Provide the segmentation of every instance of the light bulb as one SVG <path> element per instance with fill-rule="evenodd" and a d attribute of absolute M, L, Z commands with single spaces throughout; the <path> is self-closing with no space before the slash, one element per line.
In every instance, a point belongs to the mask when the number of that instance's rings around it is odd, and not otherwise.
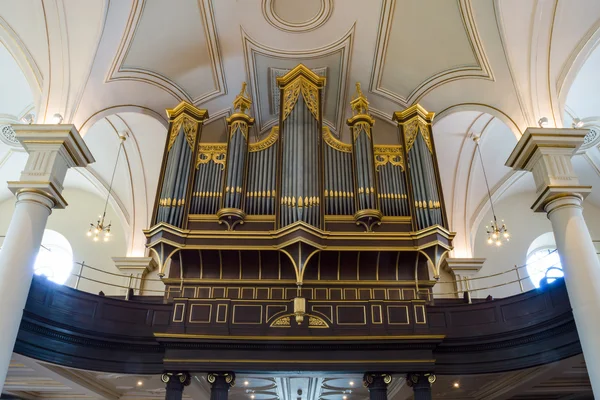
<path fill-rule="evenodd" d="M 92 235 L 92 233 L 90 229 L 87 233 L 87 235 L 88 237 Z"/>
<path fill-rule="evenodd" d="M 255 397 L 254 393 L 253 395 L 250 396 L 252 400 L 253 399 L 255 398 Z"/>
<path fill-rule="evenodd" d="M 249 383 L 249 381 L 244 381 L 244 385 L 246 385 L 246 387 Z"/>
<path fill-rule="evenodd" d="M 110 231 L 108 231 L 110 230 L 106 231 L 105 236 L 108 237 L 110 236 Z"/>
<path fill-rule="evenodd" d="M 107 242 L 109 239 L 106 235 L 103 240 L 105 241 L 103 242 Z"/>
<path fill-rule="evenodd" d="M 138 386 L 142 386 L 143 384 L 143 380 L 142 382 L 141 380 L 137 382 L 137 384 Z"/>
<path fill-rule="evenodd" d="M 494 241 L 490 238 L 488 238 L 487 242 L 489 243 L 487 244 L 492 244 L 493 242 Z"/>
<path fill-rule="evenodd" d="M 454 382 L 453 385 L 454 388 L 459 388 L 460 386 L 461 385 L 457 382 Z"/>
<path fill-rule="evenodd" d="M 53 115 L 52 119 L 52 123 L 55 124 L 61 124 L 63 120 L 63 118 L 61 114 L 57 113 Z"/>
<path fill-rule="evenodd" d="M 501 246 L 501 244 L 502 244 L 500 240 L 497 240 L 496 242 L 496 246 Z"/>
<path fill-rule="evenodd" d="M 494 239 L 497 239 L 498 238 L 498 234 L 494 232 L 492 235 L 493 240 Z"/>
<path fill-rule="evenodd" d="M 99 240 L 98 236 L 96 236 L 92 239 L 97 242 Z"/>
<path fill-rule="evenodd" d="M 349 383 L 350 386 L 353 386 L 354 384 L 353 380 L 352 382 L 351 380 Z"/>
<path fill-rule="evenodd" d="M 98 228 L 95 228 L 94 231 L 95 234 L 98 234 L 100 232 Z"/>
<path fill-rule="evenodd" d="M 510 236 L 508 232 L 505 232 L 504 234 L 504 238 L 509 238 Z"/>

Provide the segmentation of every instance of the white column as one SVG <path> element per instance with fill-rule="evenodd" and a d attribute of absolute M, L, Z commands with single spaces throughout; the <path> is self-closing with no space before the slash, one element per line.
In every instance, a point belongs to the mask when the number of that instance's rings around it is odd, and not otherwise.
<path fill-rule="evenodd" d="M 481 269 L 486 259 L 484 258 L 447 258 L 443 267 L 453 275 L 455 279 L 456 291 L 461 292 L 476 289 L 477 284 L 472 281 L 467 281 L 474 277 Z M 470 294 L 474 297 L 474 292 Z"/>
<path fill-rule="evenodd" d="M 0 393 L 4 384 L 32 279 L 34 264 L 48 218 L 53 208 L 64 208 L 67 204 L 61 195 L 63 182 L 68 168 L 76 166 L 83 166 L 95 161 L 76 129 L 71 125 L 14 125 L 17 138 L 30 155 L 18 182 L 8 182 L 8 186 L 17 198 L 15 209 L 0 252 L 0 303 L 3 307 L 0 316 Z"/>
<path fill-rule="evenodd" d="M 125 285 L 129 285 L 129 276 L 133 276 L 131 288 L 134 289 L 134 294 L 142 295 L 143 294 L 146 275 L 157 268 L 157 265 L 154 259 L 150 257 L 113 257 L 112 259 L 118 269 L 125 274 L 128 275 Z"/>
<path fill-rule="evenodd" d="M 571 158 L 583 141 L 587 131 L 582 129 L 528 128 L 513 151 L 506 164 L 514 169 L 525 170 L 533 172 L 538 197 L 532 207 L 537 212 L 546 212 L 551 222 L 565 277 L 565 281 L 588 372 L 595 398 L 600 398 L 600 346 L 597 344 L 600 330 L 600 262 L 596 254 L 594 245 L 582 214 L 582 203 L 585 196 L 591 191 L 591 187 L 580 185 L 579 180 L 573 169 Z"/>

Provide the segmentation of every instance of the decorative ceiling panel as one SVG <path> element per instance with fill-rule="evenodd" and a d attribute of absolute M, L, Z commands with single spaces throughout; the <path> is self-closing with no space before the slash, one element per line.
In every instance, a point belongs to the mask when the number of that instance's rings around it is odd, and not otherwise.
<path fill-rule="evenodd" d="M 473 17 L 470 0 L 443 1 L 429 0 L 405 0 L 401 2 L 394 0 L 384 0 L 383 10 L 380 24 L 378 44 L 375 56 L 375 65 L 371 82 L 371 90 L 401 104 L 406 107 L 418 102 L 423 96 L 436 87 L 450 81 L 466 78 L 481 78 L 494 80 L 481 45 Z"/>
<path fill-rule="evenodd" d="M 263 0 L 262 9 L 265 19 L 273 26 L 283 31 L 294 32 L 306 32 L 317 28 L 324 24 L 330 17 L 333 10 L 333 0 L 305 0 L 301 1 L 293 0 Z"/>
<path fill-rule="evenodd" d="M 196 105 L 227 92 L 226 91 L 211 0 L 180 0 L 175 4 L 158 0 L 136 0 L 132 8 L 127 30 L 111 69 L 108 81 L 117 80 L 133 80 L 145 82 L 162 88 L 179 100 L 185 100 Z"/>
<path fill-rule="evenodd" d="M 335 132 L 339 132 L 343 125 L 345 102 L 347 95 L 347 79 L 354 29 L 354 24 L 349 31 L 340 39 L 324 47 L 304 50 L 289 50 L 272 48 L 258 42 L 242 31 L 245 60 L 250 81 L 250 89 L 254 101 L 253 105 L 257 130 L 262 134 L 269 131 L 272 126 L 277 124 L 278 118 L 276 110 L 273 106 L 272 91 L 272 71 L 283 70 L 290 70 L 300 63 L 315 71 L 326 71 L 327 79 L 323 101 L 323 112 L 324 122 Z"/>

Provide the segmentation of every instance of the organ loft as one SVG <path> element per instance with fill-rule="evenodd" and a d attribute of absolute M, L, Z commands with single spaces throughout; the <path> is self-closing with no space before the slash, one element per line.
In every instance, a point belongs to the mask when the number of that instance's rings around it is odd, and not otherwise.
<path fill-rule="evenodd" d="M 148 246 L 157 259 L 166 287 L 166 300 L 175 303 L 173 334 L 242 334 L 271 336 L 398 335 L 417 332 L 427 324 L 426 309 L 444 255 L 451 249 L 452 234 L 448 229 L 431 127 L 433 115 L 418 104 L 393 115 L 398 131 L 397 145 L 379 145 L 373 141 L 374 120 L 369 114 L 369 103 L 358 82 L 351 106 L 353 116 L 346 121 L 351 143 L 342 142 L 323 121 L 322 102 L 326 79 L 301 64 L 276 80 L 280 94 L 278 124 L 261 140 L 253 141 L 249 132 L 255 120 L 248 114 L 253 104 L 244 86 L 234 102 L 235 111 L 228 119 L 227 143 L 207 143 L 202 140 L 202 125 L 209 113 L 184 102 L 167 111 L 170 123 L 153 217 L 154 225 L 146 231 Z"/>

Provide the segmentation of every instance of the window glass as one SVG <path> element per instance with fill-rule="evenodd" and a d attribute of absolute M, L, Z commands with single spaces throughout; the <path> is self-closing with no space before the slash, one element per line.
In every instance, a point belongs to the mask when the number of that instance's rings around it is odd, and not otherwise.
<path fill-rule="evenodd" d="M 527 262 L 527 269 L 530 279 L 536 288 L 539 288 L 541 280 L 547 276 L 549 284 L 558 278 L 562 278 L 564 276 L 558 252 L 553 248 L 534 250 L 528 257 Z"/>
<path fill-rule="evenodd" d="M 72 249 L 69 242 L 64 236 L 57 232 L 52 230 L 45 230 L 42 241 L 34 267 L 34 273 L 37 275 L 44 275 L 50 280 L 59 284 L 64 284 L 71 274 L 73 266 L 73 256 Z"/>

